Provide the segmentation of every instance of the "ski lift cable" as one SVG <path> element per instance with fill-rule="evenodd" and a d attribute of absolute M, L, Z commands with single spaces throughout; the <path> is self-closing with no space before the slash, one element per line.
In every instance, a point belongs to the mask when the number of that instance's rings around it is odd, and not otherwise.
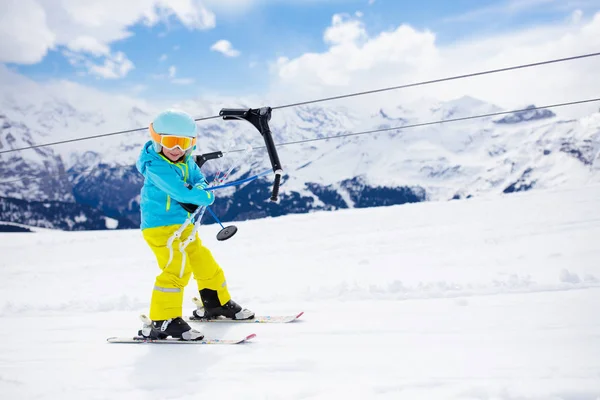
<path fill-rule="evenodd" d="M 389 131 L 407 129 L 447 123 L 453 123 L 463 121 L 493 117 L 497 116 L 538 110 L 556 108 L 589 103 L 600 101 L 600 98 L 583 100 L 554 104 L 543 106 L 531 107 L 523 109 L 490 113 L 464 117 L 432 121 L 421 123 L 392 127 L 378 129 L 358 132 L 346 133 L 337 135 L 327 136 L 319 138 L 314 138 L 276 144 L 277 147 L 333 139 L 370 134 Z M 228 152 L 229 153 L 244 151 L 244 149 L 229 150 Z M 253 147 L 253 150 L 262 149 L 266 146 L 260 146 L 258 147 Z"/>
<path fill-rule="evenodd" d="M 582 55 L 551 60 L 502 68 L 467 74 L 413 83 L 377 89 L 330 97 L 320 99 L 294 103 L 275 107 L 272 108 L 274 110 L 329 101 L 377 93 L 413 87 L 433 84 L 468 78 L 485 75 L 541 66 L 551 64 L 577 60 L 585 58 L 594 57 L 598 56 L 600 53 L 590 53 Z"/>
<path fill-rule="evenodd" d="M 341 99 L 360 96 L 394 90 L 427 85 L 444 82 L 469 78 L 479 76 L 541 66 L 545 65 L 565 62 L 600 56 L 600 52 L 596 52 L 575 56 L 549 60 L 538 62 L 472 73 L 443 78 L 418 82 L 366 91 L 358 92 L 342 95 L 294 103 L 273 107 L 270 109 L 275 110 Z M 25 147 L 0 151 L 0 154 L 8 153 L 69 143 L 111 136 L 136 132 L 146 130 L 148 127 L 138 128 L 118 131 L 78 138 L 70 139 Z M 214 115 L 195 119 L 195 122 L 221 118 L 221 115 Z"/>
<path fill-rule="evenodd" d="M 494 117 L 504 115 L 538 110 L 543 109 L 550 109 L 596 102 L 600 102 L 600 97 L 591 99 L 567 102 L 548 105 L 531 107 L 523 109 L 482 114 L 471 116 L 449 119 L 439 120 L 401 126 L 377 129 L 365 131 L 347 133 L 319 138 L 315 138 L 275 144 L 277 147 L 326 140 L 342 138 L 347 137 L 364 135 L 397 130 L 401 130 L 447 123 L 453 123 L 470 120 Z M 19 182 L 29 178 L 31 175 L 13 180 L 0 182 L 0 186 Z M 232 153 L 244 151 L 248 149 L 235 149 L 227 151 L 227 153 Z M 129 165 L 123 165 L 115 166 L 118 168 L 130 168 L 136 166 L 133 164 Z M 252 147 L 252 151 L 266 148 L 266 146 L 261 146 L 257 147 Z M 34 180 L 45 179 L 45 177 L 37 177 L 29 179 Z M 69 175 L 65 172 L 56 175 L 59 176 Z M 226 186 L 233 186 L 235 182 L 232 182 Z"/>

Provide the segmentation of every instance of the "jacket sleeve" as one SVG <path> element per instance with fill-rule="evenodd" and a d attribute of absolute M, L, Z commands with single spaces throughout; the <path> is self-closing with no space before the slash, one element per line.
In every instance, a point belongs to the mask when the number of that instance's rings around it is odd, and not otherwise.
<path fill-rule="evenodd" d="M 148 165 L 145 169 L 144 174 L 145 178 L 149 180 L 157 187 L 169 195 L 175 200 L 181 203 L 188 203 L 203 206 L 207 206 L 214 203 L 215 198 L 212 192 L 206 191 L 197 184 L 186 183 L 180 176 L 175 173 L 168 164 L 158 163 Z"/>
<path fill-rule="evenodd" d="M 190 183 L 194 185 L 195 186 L 199 186 L 203 188 L 207 187 L 208 183 L 205 177 L 198 166 L 195 162 L 191 162 L 189 167 L 190 171 Z"/>

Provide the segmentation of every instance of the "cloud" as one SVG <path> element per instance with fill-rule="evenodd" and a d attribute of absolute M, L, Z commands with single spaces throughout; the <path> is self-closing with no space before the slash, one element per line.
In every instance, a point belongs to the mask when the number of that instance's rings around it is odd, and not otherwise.
<path fill-rule="evenodd" d="M 547 60 L 597 52 L 600 47 L 600 12 L 593 17 L 574 25 L 566 17 L 562 24 L 553 23 L 486 37 L 476 36 L 450 44 L 438 45 L 434 32 L 415 28 L 404 24 L 371 36 L 361 20 L 345 15 L 333 15 L 331 26 L 324 30 L 323 39 L 329 48 L 321 53 L 307 53 L 294 58 L 281 57 L 271 63 L 272 80 L 271 95 L 286 101 L 300 101 L 316 97 L 337 95 L 350 92 L 380 88 Z M 584 60 L 486 76 L 357 98 L 362 104 L 381 103 L 389 99 L 397 104 L 399 99 L 427 97 L 450 99 L 468 95 L 492 102 L 505 107 L 522 106 L 527 103 L 545 104 L 596 97 L 600 90 L 600 81 L 596 78 L 600 63 L 598 57 Z"/>
<path fill-rule="evenodd" d="M 332 26 L 327 28 L 324 34 L 324 41 L 329 44 L 336 45 L 340 45 L 353 43 L 361 41 L 367 38 L 367 34 L 363 24 L 359 19 L 344 19 L 345 15 L 337 14 L 332 17 Z"/>
<path fill-rule="evenodd" d="M 164 13 L 163 18 L 167 18 L 174 14 L 187 28 L 194 29 L 210 29 L 216 27 L 216 18 L 214 13 L 203 6 L 202 1 L 184 0 L 159 0 L 157 5 L 161 10 Z"/>
<path fill-rule="evenodd" d="M 429 31 L 419 32 L 407 25 L 402 25 L 392 32 L 384 32 L 374 38 L 370 38 L 363 23 L 346 15 L 333 15 L 332 25 L 325 30 L 323 40 L 331 46 L 325 53 L 307 53 L 295 59 L 280 58 L 275 65 L 276 83 L 287 86 L 294 86 L 296 82 L 302 82 L 301 86 L 314 91 L 324 88 L 344 87 L 354 84 L 355 78 L 365 79 L 373 84 L 381 80 L 376 77 L 383 72 L 387 77 L 391 73 L 398 76 L 404 71 L 416 69 L 429 59 L 435 58 L 435 35 Z"/>
<path fill-rule="evenodd" d="M 192 78 L 177 78 L 177 68 L 175 65 L 171 65 L 168 69 L 167 74 L 156 74 L 151 76 L 155 79 L 166 80 L 174 84 L 182 85 L 194 83 L 196 81 Z"/>
<path fill-rule="evenodd" d="M 134 69 L 134 64 L 127 58 L 125 54 L 121 52 L 111 53 L 100 53 L 101 57 L 90 57 L 84 54 L 75 51 L 63 50 L 63 54 L 67 59 L 71 65 L 78 68 L 85 69 L 88 74 L 101 78 L 110 79 L 118 79 L 127 75 L 130 71 Z"/>
<path fill-rule="evenodd" d="M 198 0 L 137 0 L 133 1 L 111 0 L 98 1 L 92 0 L 2 0 L 0 4 L 0 63 L 34 64 L 40 62 L 49 50 L 65 50 L 71 59 L 78 57 L 77 65 L 88 68 L 89 73 L 110 77 L 122 76 L 132 69 L 133 64 L 121 53 L 113 53 L 110 48 L 111 44 L 134 34 L 128 28 L 139 23 L 151 26 L 175 19 L 189 29 L 198 30 L 215 28 L 216 22 L 215 15 Z M 98 63 L 97 57 L 105 58 Z M 88 61 L 82 61 L 80 57 L 85 57 Z"/>
<path fill-rule="evenodd" d="M 164 62 L 168 57 L 166 54 L 162 54 L 160 58 L 159 59 L 160 62 Z"/>
<path fill-rule="evenodd" d="M 233 49 L 232 45 L 229 41 L 225 40 L 220 40 L 215 43 L 209 48 L 213 51 L 216 51 L 221 53 L 228 57 L 236 57 L 240 55 L 240 51 Z"/>
<path fill-rule="evenodd" d="M 570 19 L 571 23 L 575 24 L 579 24 L 582 20 L 583 16 L 583 14 L 582 10 L 578 9 L 577 9 L 571 14 Z"/>
<path fill-rule="evenodd" d="M 556 0 L 505 0 L 507 1 L 497 3 L 493 5 L 471 10 L 465 13 L 448 17 L 444 20 L 447 22 L 464 22 L 477 21 L 486 18 L 512 17 L 512 16 L 532 10 L 539 10 L 543 8 L 544 12 L 566 12 L 578 7 L 582 8 L 589 7 L 597 8 L 597 0 L 578 0 L 574 1 Z"/>
<path fill-rule="evenodd" d="M 273 2 L 273 0 L 208 0 L 204 0 L 204 3 L 212 10 L 219 15 L 229 15 L 240 16 L 245 14 L 246 12 L 259 3 Z"/>
<path fill-rule="evenodd" d="M 135 68 L 133 64 L 122 52 L 118 52 L 105 58 L 103 64 L 97 64 L 90 62 L 87 63 L 89 73 L 98 77 L 109 79 L 114 79 L 121 78 L 127 75 L 128 72 Z"/>
<path fill-rule="evenodd" d="M 106 55 L 110 54 L 110 50 L 109 46 L 104 43 L 102 43 L 95 38 L 90 36 L 80 36 L 72 40 L 67 43 L 67 47 L 72 51 L 82 53 L 86 52 L 91 54 L 95 56 L 99 56 Z"/>
<path fill-rule="evenodd" d="M 47 26 L 47 16 L 43 7 L 33 0 L 2 0 L 0 4 L 0 62 L 9 62 L 27 64 L 33 64 L 41 61 L 49 49 L 53 49 L 57 42 L 56 34 Z"/>
<path fill-rule="evenodd" d="M 477 20 L 491 16 L 508 15 L 530 8 L 554 2 L 556 0 L 509 0 L 507 1 L 480 8 L 474 9 L 458 15 L 454 15 L 450 16 L 445 19 L 446 22 L 465 22 Z"/>
<path fill-rule="evenodd" d="M 98 77 L 108 79 L 117 79 L 125 77 L 130 71 L 134 69 L 134 65 L 123 52 L 112 53 L 108 45 L 102 43 L 95 38 L 90 36 L 80 36 L 67 43 L 66 48 L 62 53 L 66 57 L 70 64 L 77 68 L 85 69 L 88 74 Z"/>

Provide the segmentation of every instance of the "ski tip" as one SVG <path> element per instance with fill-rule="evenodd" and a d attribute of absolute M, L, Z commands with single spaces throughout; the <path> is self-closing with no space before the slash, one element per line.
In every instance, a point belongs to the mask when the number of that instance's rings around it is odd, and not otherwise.
<path fill-rule="evenodd" d="M 300 312 L 296 317 L 296 319 L 300 318 L 304 313 L 304 311 Z"/>
<path fill-rule="evenodd" d="M 252 339 L 256 337 L 256 334 L 252 333 L 254 334 L 251 334 L 247 336 L 246 337 L 244 340 L 247 341 Z"/>

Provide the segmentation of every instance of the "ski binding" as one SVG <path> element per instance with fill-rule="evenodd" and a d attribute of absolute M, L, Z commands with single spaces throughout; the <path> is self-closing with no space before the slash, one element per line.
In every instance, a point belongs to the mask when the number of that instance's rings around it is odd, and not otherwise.
<path fill-rule="evenodd" d="M 236 320 L 228 318 L 220 317 L 208 319 L 206 318 L 201 318 L 194 316 L 184 317 L 185 322 L 210 323 L 288 323 L 293 322 L 300 318 L 305 312 L 301 312 L 294 315 L 268 315 L 256 316 L 252 319 L 240 320 Z M 199 307 L 203 307 L 202 301 L 196 297 L 191 300 Z"/>

